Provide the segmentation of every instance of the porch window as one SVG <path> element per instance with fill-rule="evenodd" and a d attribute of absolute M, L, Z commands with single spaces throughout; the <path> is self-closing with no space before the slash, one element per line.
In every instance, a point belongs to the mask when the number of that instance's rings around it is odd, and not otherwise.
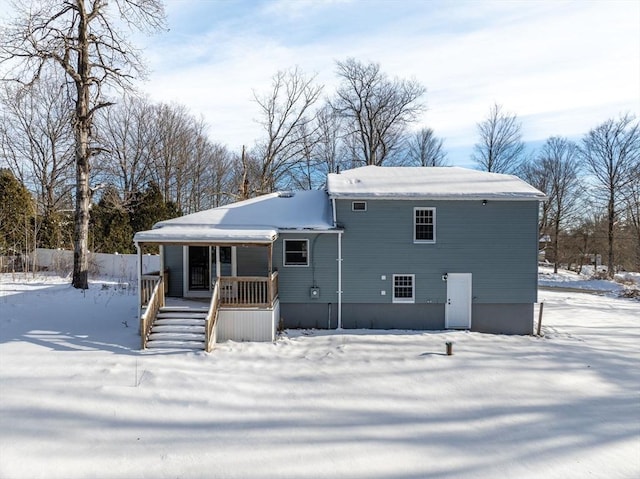
<path fill-rule="evenodd" d="M 393 303 L 415 303 L 415 275 L 408 275 L 393 275 Z"/>
<path fill-rule="evenodd" d="M 302 240 L 283 240 L 284 244 L 284 266 L 309 266 L 308 243 L 310 242 L 306 239 Z"/>
<path fill-rule="evenodd" d="M 436 243 L 436 209 L 431 207 L 429 208 L 420 208 L 416 207 L 414 210 L 414 243 Z"/>

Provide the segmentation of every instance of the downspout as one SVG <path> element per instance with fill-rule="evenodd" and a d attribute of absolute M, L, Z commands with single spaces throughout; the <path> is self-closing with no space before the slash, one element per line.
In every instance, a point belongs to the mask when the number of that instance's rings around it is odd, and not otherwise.
<path fill-rule="evenodd" d="M 342 330 L 342 232 L 338 232 L 338 259 L 337 257 L 338 265 L 338 290 L 337 292 L 338 296 L 337 313 L 337 330 Z"/>
<path fill-rule="evenodd" d="M 336 330 L 342 330 L 342 232 L 338 230 L 338 256 L 337 260 L 338 266 L 338 284 L 337 293 L 338 297 L 337 308 L 337 326 Z M 331 198 L 332 209 L 333 223 L 333 227 L 337 229 L 337 224 L 336 203 L 335 198 Z"/>
<path fill-rule="evenodd" d="M 331 199 L 332 205 L 332 209 L 333 223 L 333 227 L 336 228 L 337 226 L 336 207 L 335 198 L 333 198 Z"/>
<path fill-rule="evenodd" d="M 159 276 L 163 278 L 164 279 L 165 264 L 164 259 L 164 245 L 160 244 L 162 245 L 159 245 Z M 165 292 L 168 286 L 165 282 L 164 286 L 165 288 Z"/>
<path fill-rule="evenodd" d="M 137 253 L 138 263 L 137 261 L 138 277 L 137 281 L 138 297 L 138 324 L 139 334 L 141 334 L 140 323 L 140 319 L 142 312 L 142 290 L 141 292 L 142 284 L 142 250 L 139 243 L 135 242 Z"/>

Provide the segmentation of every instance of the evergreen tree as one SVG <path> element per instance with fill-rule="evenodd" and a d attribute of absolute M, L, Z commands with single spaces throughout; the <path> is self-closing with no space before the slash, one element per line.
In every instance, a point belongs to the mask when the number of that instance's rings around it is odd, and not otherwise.
<path fill-rule="evenodd" d="M 91 218 L 92 228 L 90 228 L 91 242 L 92 247 L 95 252 L 112 253 L 133 253 L 134 249 L 132 240 L 133 236 L 133 232 L 130 223 L 129 214 L 123 206 L 120 198 L 114 187 L 108 187 L 105 191 L 97 205 L 93 205 L 91 212 Z"/>
<path fill-rule="evenodd" d="M 134 232 L 148 230 L 152 228 L 154 224 L 160 221 L 177 217 L 181 215 L 181 213 L 172 202 L 165 202 L 161 191 L 159 187 L 156 183 L 151 183 L 144 193 L 139 193 L 134 196 L 133 209 L 131 213 L 131 227 Z"/>
<path fill-rule="evenodd" d="M 33 199 L 24 185 L 7 169 L 0 169 L 0 254 L 27 253 L 32 245 L 32 236 L 34 213 Z"/>

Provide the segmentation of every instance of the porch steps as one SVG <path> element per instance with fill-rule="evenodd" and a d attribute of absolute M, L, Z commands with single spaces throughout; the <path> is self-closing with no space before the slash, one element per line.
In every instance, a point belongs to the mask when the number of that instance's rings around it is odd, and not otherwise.
<path fill-rule="evenodd" d="M 161 308 L 152 326 L 147 345 L 148 348 L 159 349 L 174 349 L 197 350 L 204 350 L 205 346 L 205 325 L 207 309 L 203 308 L 179 307 L 174 306 Z"/>

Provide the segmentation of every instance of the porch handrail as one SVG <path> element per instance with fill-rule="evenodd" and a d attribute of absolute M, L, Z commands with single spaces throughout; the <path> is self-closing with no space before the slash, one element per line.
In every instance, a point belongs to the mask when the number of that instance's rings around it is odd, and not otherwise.
<path fill-rule="evenodd" d="M 225 306 L 246 307 L 272 307 L 274 301 L 278 294 L 277 287 L 277 271 L 269 277 L 247 276 L 236 277 L 228 276 L 217 278 L 220 285 L 220 303 Z"/>
<path fill-rule="evenodd" d="M 213 290 L 209 309 L 206 317 L 205 338 L 205 351 L 210 352 L 214 349 L 217 337 L 217 323 L 220 301 L 220 290 L 219 281 L 216 281 Z"/>
<path fill-rule="evenodd" d="M 278 290 L 279 276 L 278 271 L 273 271 L 271 275 L 269 288 L 270 286 L 270 300 L 272 306 L 274 302 L 278 295 Z"/>
<path fill-rule="evenodd" d="M 146 349 L 146 346 L 152 325 L 159 311 L 165 304 L 164 280 L 162 276 L 154 276 L 156 282 L 149 299 L 145 311 L 141 314 L 140 321 L 141 345 L 141 349 Z"/>

